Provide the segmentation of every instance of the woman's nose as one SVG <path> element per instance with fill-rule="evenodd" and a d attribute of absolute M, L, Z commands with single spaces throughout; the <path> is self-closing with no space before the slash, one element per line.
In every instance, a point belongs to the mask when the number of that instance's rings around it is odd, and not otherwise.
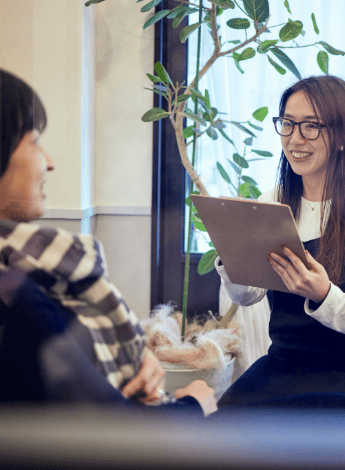
<path fill-rule="evenodd" d="M 52 159 L 48 153 L 44 152 L 44 154 L 47 166 L 47 171 L 53 171 L 55 167 Z"/>
<path fill-rule="evenodd" d="M 306 143 L 307 139 L 305 139 L 302 135 L 300 131 L 300 127 L 297 125 L 295 125 L 292 133 L 290 137 L 290 142 L 295 142 L 301 144 L 302 142 L 302 144 Z"/>

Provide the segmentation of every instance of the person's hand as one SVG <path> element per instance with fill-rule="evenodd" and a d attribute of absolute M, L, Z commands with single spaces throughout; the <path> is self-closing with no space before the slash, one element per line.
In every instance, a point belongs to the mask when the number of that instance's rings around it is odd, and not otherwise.
<path fill-rule="evenodd" d="M 192 382 L 192 383 L 185 387 L 175 391 L 174 395 L 176 399 L 182 398 L 186 396 L 191 396 L 197 400 L 202 408 L 205 416 L 207 416 L 214 412 L 218 410 L 212 387 L 211 389 L 204 380 L 196 380 Z"/>
<path fill-rule="evenodd" d="M 288 260 L 274 253 L 270 253 L 268 260 L 273 268 L 281 278 L 290 292 L 297 294 L 318 303 L 322 303 L 329 291 L 330 287 L 330 281 L 324 267 L 319 263 L 306 250 L 306 256 L 311 268 L 309 271 L 304 264 L 290 249 L 283 247 L 283 251 L 289 259 Z"/>
<path fill-rule="evenodd" d="M 162 389 L 162 383 L 164 379 L 165 372 L 160 365 L 158 360 L 154 354 L 148 349 L 146 349 L 143 359 L 142 366 L 139 372 L 122 390 L 122 394 L 125 398 L 129 398 L 139 392 L 143 392 L 146 396 L 140 399 L 141 402 L 146 403 L 151 403 L 160 399 L 164 393 Z"/>

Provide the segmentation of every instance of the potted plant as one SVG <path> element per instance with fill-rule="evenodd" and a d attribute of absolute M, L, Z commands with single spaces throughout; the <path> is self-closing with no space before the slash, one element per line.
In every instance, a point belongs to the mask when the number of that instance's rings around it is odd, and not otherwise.
<path fill-rule="evenodd" d="M 300 79 L 299 71 L 284 50 L 286 46 L 293 48 L 306 47 L 306 45 L 299 46 L 295 39 L 303 36 L 303 25 L 301 21 L 288 19 L 274 39 L 267 39 L 266 33 L 273 22 L 270 16 L 269 0 L 189 0 L 176 0 L 176 7 L 168 10 L 162 8 L 162 0 L 150 0 L 140 10 L 145 13 L 150 11 L 154 14 L 144 23 L 144 28 L 148 28 L 164 18 L 170 19 L 173 28 L 181 28 L 180 35 L 181 42 L 186 42 L 191 34 L 198 34 L 197 68 L 194 79 L 189 83 L 173 83 L 164 65 L 157 61 L 154 67 L 154 74 L 147 74 L 151 82 L 151 90 L 160 95 L 167 101 L 164 108 L 154 108 L 146 112 L 142 118 L 145 123 L 169 118 L 175 133 L 181 161 L 190 178 L 190 193 L 195 192 L 208 196 L 208 192 L 194 167 L 194 160 L 198 139 L 205 133 L 212 141 L 219 137 L 227 140 L 229 144 L 235 145 L 224 129 L 229 124 L 246 134 L 242 152 L 235 150 L 229 163 L 229 168 L 236 173 L 236 182 L 229 172 L 220 162 L 216 163 L 217 169 L 224 180 L 228 183 L 233 195 L 252 198 L 258 198 L 260 192 L 254 179 L 243 174 L 243 170 L 248 168 L 250 161 L 249 152 L 264 159 L 271 156 L 270 152 L 253 149 L 253 140 L 261 129 L 257 124 L 265 119 L 268 109 L 265 105 L 254 111 L 248 122 L 228 121 L 221 117 L 217 107 L 210 100 L 208 91 L 202 88 L 200 81 L 220 57 L 231 57 L 241 73 L 241 63 L 259 54 L 275 68 L 277 73 L 284 74 L 287 70 Z M 214 319 L 207 322 L 206 326 L 211 332 L 197 334 L 195 325 L 186 328 L 189 270 L 190 236 L 192 227 L 206 231 L 189 198 L 186 199 L 189 207 L 189 228 L 182 315 L 171 316 L 172 308 L 164 307 L 151 319 L 146 322 L 151 345 L 158 356 L 166 362 L 167 358 L 184 366 L 188 363 L 197 369 L 201 361 L 188 361 L 187 356 L 200 357 L 205 355 L 205 338 L 210 337 L 208 348 L 212 349 L 217 342 L 214 338 L 227 334 L 232 337 L 225 349 L 220 348 L 223 355 L 213 352 L 213 356 L 220 366 L 224 367 L 226 360 L 224 353 L 237 353 L 239 346 L 239 335 L 238 326 L 231 321 L 238 307 L 233 304 L 229 312 L 220 322 Z M 317 61 L 322 72 L 328 73 L 329 54 L 340 55 L 345 54 L 322 41 L 316 41 L 312 46 L 318 48 Z M 241 40 L 231 41 L 222 44 L 222 36 L 217 21 L 225 11 L 233 13 L 226 26 L 246 36 Z M 204 25 L 208 26 L 206 32 L 212 36 L 213 54 L 200 66 L 200 43 Z M 209 272 L 217 255 L 213 246 L 202 258 L 198 268 L 200 275 Z M 198 21 L 184 27 L 180 26 L 183 18 L 198 14 Z M 314 31 L 318 36 L 319 32 L 314 13 L 311 18 Z M 285 0 L 284 5 L 287 13 L 291 13 L 289 2 Z M 105 0 L 88 0 L 86 6 Z M 188 155 L 188 145 L 193 148 L 192 155 Z"/>

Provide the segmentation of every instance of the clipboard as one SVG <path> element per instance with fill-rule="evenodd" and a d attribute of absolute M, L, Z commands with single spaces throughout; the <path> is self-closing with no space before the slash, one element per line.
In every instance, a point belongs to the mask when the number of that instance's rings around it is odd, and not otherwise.
<path fill-rule="evenodd" d="M 219 198 L 197 195 L 190 196 L 231 281 L 236 284 L 257 287 L 284 292 L 290 292 L 267 260 L 269 253 L 273 252 L 283 257 L 287 258 L 280 247 L 286 246 L 298 256 L 309 270 L 310 269 L 290 206 L 283 204 L 259 202 L 251 199 L 220 197 Z"/>

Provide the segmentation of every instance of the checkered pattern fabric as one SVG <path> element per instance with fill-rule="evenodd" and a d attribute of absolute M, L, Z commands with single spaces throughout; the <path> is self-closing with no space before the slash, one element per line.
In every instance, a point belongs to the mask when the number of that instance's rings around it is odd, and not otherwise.
<path fill-rule="evenodd" d="M 35 224 L 19 223 L 0 220 L 0 269 L 16 268 L 16 272 L 24 272 L 39 285 L 42 290 L 52 298 L 74 311 L 79 321 L 88 328 L 92 339 L 98 367 L 115 388 L 121 388 L 138 373 L 141 366 L 145 343 L 145 336 L 134 313 L 127 306 L 120 293 L 107 277 L 107 269 L 102 247 L 92 235 L 74 235 L 62 229 L 47 229 Z M 13 296 L 16 289 L 20 288 L 22 278 L 18 277 L 11 290 Z M 11 295 L 1 299 L 7 304 L 11 302 Z M 9 292 L 6 288 L 3 292 Z"/>

